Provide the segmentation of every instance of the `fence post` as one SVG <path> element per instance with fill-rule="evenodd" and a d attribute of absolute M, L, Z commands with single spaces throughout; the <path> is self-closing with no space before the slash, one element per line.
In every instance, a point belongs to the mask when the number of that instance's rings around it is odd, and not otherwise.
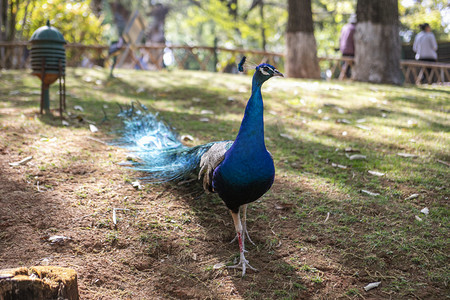
<path fill-rule="evenodd" d="M 214 66 L 213 71 L 216 72 L 217 72 L 218 57 L 217 50 L 218 39 L 216 36 L 214 39 L 214 45 L 213 64 Z"/>

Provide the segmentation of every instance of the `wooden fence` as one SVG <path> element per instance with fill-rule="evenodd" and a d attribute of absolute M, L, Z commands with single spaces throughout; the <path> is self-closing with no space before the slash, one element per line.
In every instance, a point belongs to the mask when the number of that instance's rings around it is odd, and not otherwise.
<path fill-rule="evenodd" d="M 219 47 L 192 46 L 138 45 L 128 53 L 128 57 L 124 58 L 125 64 L 121 67 L 134 68 L 141 68 L 153 70 L 159 70 L 166 67 L 164 63 L 167 59 L 172 60 L 171 68 L 187 69 L 224 72 L 234 72 L 235 58 L 246 54 L 254 62 L 266 62 L 276 65 L 280 70 L 284 70 L 284 55 L 280 53 L 259 51 L 255 50 L 231 49 Z M 412 84 L 429 84 L 436 83 L 441 84 L 450 82 L 450 64 L 445 63 L 420 62 L 412 60 L 401 60 L 401 66 L 405 83 Z M 67 66 L 74 67 L 91 67 L 95 65 L 108 67 L 112 60 L 108 55 L 109 46 L 99 45 L 66 44 Z M 18 42 L 10 43 L 0 42 L 0 69 L 22 69 L 30 67 L 29 42 Z M 350 76 L 350 71 L 355 61 L 351 58 L 339 57 L 341 58 L 319 57 L 323 78 L 343 80 Z"/>

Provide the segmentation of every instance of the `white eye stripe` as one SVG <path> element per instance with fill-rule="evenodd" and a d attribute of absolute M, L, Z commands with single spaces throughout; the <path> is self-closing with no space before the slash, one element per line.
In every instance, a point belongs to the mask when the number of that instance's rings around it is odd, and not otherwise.
<path fill-rule="evenodd" d="M 266 65 L 264 66 L 259 68 L 259 69 L 263 75 L 269 76 L 271 74 L 267 72 L 270 70 L 273 73 L 275 73 L 275 69 L 272 67 L 268 65 Z"/>

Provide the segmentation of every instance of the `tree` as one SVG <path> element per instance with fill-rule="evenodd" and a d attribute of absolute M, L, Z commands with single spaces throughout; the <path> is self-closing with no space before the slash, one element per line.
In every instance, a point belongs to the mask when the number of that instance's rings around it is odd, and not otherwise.
<path fill-rule="evenodd" d="M 20 5 L 20 0 L 11 1 L 5 0 L 0 0 L 0 41 L 13 41 L 15 37 L 16 31 L 16 27 L 15 27 L 17 16 L 17 12 Z"/>
<path fill-rule="evenodd" d="M 150 42 L 151 43 L 166 43 L 165 32 L 165 25 L 166 17 L 170 10 L 169 6 L 162 5 L 161 3 L 157 3 L 152 9 L 152 11 L 147 15 L 153 18 L 149 23 L 146 35 L 146 43 Z"/>
<path fill-rule="evenodd" d="M 378 83 L 401 84 L 402 80 L 402 73 L 400 68 L 401 46 L 399 31 L 398 0 L 379 0 L 375 1 L 369 0 L 358 0 L 357 7 L 357 15 L 358 21 L 355 34 L 355 56 L 354 79 L 360 81 Z"/>
<path fill-rule="evenodd" d="M 311 0 L 288 0 L 288 18 L 286 38 L 286 51 L 287 49 L 285 68 L 286 66 L 286 72 L 289 77 L 304 78 L 320 78 L 320 70 L 318 62 L 316 42 L 314 34 L 311 5 Z"/>
<path fill-rule="evenodd" d="M 416 33 L 420 32 L 419 25 L 426 22 L 430 25 L 435 36 L 438 41 L 440 40 L 444 41 L 450 39 L 450 18 L 445 17 L 450 11 L 450 7 L 448 4 L 448 0 L 435 0 L 431 1 L 401 1 L 399 4 L 399 15 L 401 24 L 400 30 L 400 34 L 403 38 L 403 42 L 412 42 Z"/>
<path fill-rule="evenodd" d="M 9 14 L 8 18 L 11 20 L 13 10 L 18 12 L 14 15 L 15 23 L 15 27 L 14 36 L 9 40 L 28 40 L 36 29 L 45 25 L 47 20 L 62 33 L 67 42 L 73 43 L 96 44 L 103 42 L 103 30 L 102 21 L 93 14 L 90 5 L 90 1 L 83 1 L 79 0 L 75 1 L 56 0 L 48 1 L 44 0 L 22 1 L 10 1 Z M 14 8 L 12 2 L 17 3 Z"/>

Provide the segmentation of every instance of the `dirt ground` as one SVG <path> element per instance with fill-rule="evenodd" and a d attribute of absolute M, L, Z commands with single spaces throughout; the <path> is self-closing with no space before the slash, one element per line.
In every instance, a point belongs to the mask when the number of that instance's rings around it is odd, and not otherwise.
<path fill-rule="evenodd" d="M 0 216 L 0 260 L 2 268 L 48 264 L 73 268 L 77 271 L 81 299 L 187 299 L 191 298 L 228 299 L 252 297 L 282 297 L 289 295 L 286 291 L 294 291 L 297 298 L 334 298 L 335 293 L 366 282 L 355 278 L 352 269 L 338 264 L 329 250 L 311 250 L 321 245 L 320 238 L 311 240 L 307 248 L 299 248 L 283 241 L 290 239 L 308 239 L 312 237 L 298 236 L 297 224 L 281 224 L 275 220 L 284 212 L 273 209 L 274 218 L 270 221 L 249 219 L 249 230 L 257 246 L 248 245 L 248 259 L 260 272 L 250 272 L 242 279 L 239 271 L 216 268 L 238 255 L 237 245 L 228 243 L 234 236 L 232 220 L 225 207 L 215 195 L 205 195 L 198 186 L 170 185 L 148 186 L 143 190 L 137 190 L 123 177 L 129 172 L 116 164 L 125 157 L 124 151 L 90 139 L 83 133 L 68 131 L 53 141 L 41 140 L 40 132 L 32 128 L 18 128 L 11 124 L 3 124 L 0 152 L 0 203 L 2 212 Z M 297 254 L 302 261 L 314 261 L 315 268 L 326 278 L 325 282 L 304 281 L 298 277 L 289 265 L 289 258 Z M 11 167 L 8 163 L 20 160 L 29 154 L 35 157 L 26 165 Z M 71 239 L 60 244 L 51 244 L 47 239 L 54 235 L 62 235 Z M 112 208 L 126 208 L 130 211 L 118 211 L 117 230 L 112 223 Z M 282 188 L 282 179 L 277 179 L 273 192 Z M 27 148 L 26 153 L 17 154 L 21 148 Z M 31 111 L 27 118 L 35 118 Z M 271 202 L 267 196 L 262 201 Z M 263 239 L 271 236 L 269 243 Z"/>
<path fill-rule="evenodd" d="M 0 110 L 1 117 L 0 146 L 0 268 L 39 265 L 53 265 L 74 268 L 78 274 L 80 299 L 401 299 L 445 299 L 448 295 L 441 285 L 430 282 L 414 293 L 387 291 L 380 288 L 365 292 L 362 288 L 369 283 L 379 280 L 391 282 L 407 273 L 409 282 L 423 276 L 414 265 L 395 254 L 387 254 L 383 259 L 392 272 L 386 273 L 382 266 L 374 265 L 361 269 L 357 252 L 342 252 L 343 247 L 326 228 L 339 221 L 324 220 L 322 215 L 304 213 L 300 219 L 286 218 L 293 213 L 290 206 L 283 207 L 271 196 L 288 188 L 292 191 L 292 197 L 301 197 L 307 203 L 323 196 L 318 189 L 306 180 L 289 181 L 282 175 L 277 177 L 271 192 L 249 207 L 249 232 L 256 245 L 248 244 L 247 260 L 260 272 L 249 271 L 243 279 L 238 271 L 223 268 L 223 263 L 232 263 L 238 256 L 238 245 L 230 242 L 234 236 L 234 228 L 230 214 L 217 196 L 205 194 L 196 182 L 180 184 L 146 185 L 137 190 L 131 183 L 137 175 L 118 164 L 126 159 L 125 150 L 99 142 L 109 136 L 100 133 L 94 134 L 78 126 L 69 127 L 55 126 L 57 119 L 44 117 L 39 121 L 34 108 L 16 109 L 5 108 Z M 47 239 L 55 234 L 70 238 L 64 242 L 53 244 Z M 370 216 L 378 216 L 384 211 L 382 207 L 373 206 L 366 214 Z M 348 232 L 349 236 L 365 234 L 357 223 Z M 15 167 L 8 165 L 31 155 L 33 159 L 25 164 Z M 333 198 L 344 203 L 345 194 L 335 194 Z M 117 225 L 113 224 L 113 209 L 117 209 Z"/>

